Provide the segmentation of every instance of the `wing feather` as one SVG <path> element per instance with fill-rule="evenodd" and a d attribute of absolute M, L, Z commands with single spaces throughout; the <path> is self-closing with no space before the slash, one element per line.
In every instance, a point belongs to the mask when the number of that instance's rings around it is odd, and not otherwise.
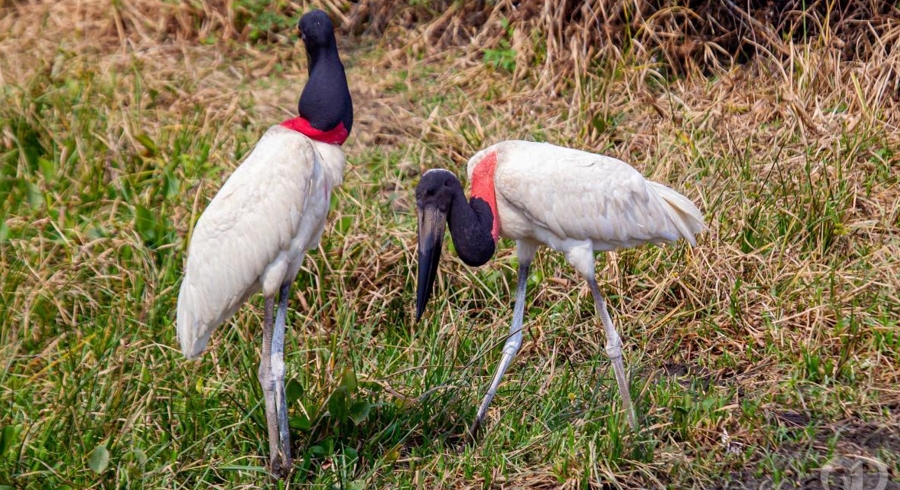
<path fill-rule="evenodd" d="M 592 240 L 598 250 L 609 250 L 651 242 L 673 241 L 683 237 L 695 244 L 693 235 L 704 228 L 701 214 L 691 201 L 667 187 L 647 180 L 631 166 L 617 159 L 547 144 L 516 141 L 495 145 L 498 161 L 495 177 L 495 187 L 498 194 L 533 223 L 536 228 L 548 231 L 558 240 Z"/>
<path fill-rule="evenodd" d="M 301 225 L 304 207 L 316 176 L 322 174 L 314 149 L 306 136 L 275 126 L 267 131 L 250 154 L 228 179 L 197 221 L 189 247 L 185 273 L 178 299 L 177 331 L 183 353 L 188 357 L 195 357 L 203 351 L 213 330 L 232 315 L 247 298 L 261 289 L 263 275 L 277 257 L 289 251 Z"/>

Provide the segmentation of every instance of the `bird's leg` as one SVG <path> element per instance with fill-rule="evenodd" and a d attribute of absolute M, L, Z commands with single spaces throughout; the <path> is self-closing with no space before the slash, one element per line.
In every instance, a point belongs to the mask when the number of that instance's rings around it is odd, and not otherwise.
<path fill-rule="evenodd" d="M 596 281 L 594 277 L 588 277 L 587 279 L 594 297 L 596 309 L 602 321 L 607 339 L 606 351 L 611 361 L 622 401 L 625 410 L 630 424 L 635 431 L 638 431 L 638 426 L 630 395 L 629 386 L 626 379 L 622 355 L 622 342 L 613 324 L 608 312 L 605 301 L 600 291 Z"/>
<path fill-rule="evenodd" d="M 284 352 L 287 304 L 290 290 L 290 281 L 281 285 L 279 296 L 279 304 L 275 320 L 274 331 L 272 336 L 271 357 L 271 366 L 274 383 L 274 407 L 276 419 L 278 442 L 278 451 L 272 455 L 273 472 L 280 473 L 283 477 L 290 472 L 292 465 L 287 408 L 284 379 L 285 375 Z M 276 470 L 276 462 L 281 464 Z"/>
<path fill-rule="evenodd" d="M 470 436 L 474 438 L 484 418 L 499 385 L 502 377 L 520 348 L 522 343 L 523 333 L 523 320 L 527 281 L 531 262 L 531 256 L 523 261 L 521 257 L 521 246 L 520 248 L 520 261 L 518 271 L 518 281 L 513 320 L 510 329 L 510 334 L 504 346 L 501 360 L 487 392 L 477 412 L 476 417 L 470 429 Z"/>
<path fill-rule="evenodd" d="M 263 342 L 261 359 L 258 376 L 264 396 L 270 450 L 271 470 L 275 476 L 281 477 L 282 467 L 279 456 L 280 446 L 278 442 L 279 434 L 276 414 L 275 391 L 275 383 L 272 368 L 272 358 L 274 298 L 266 296 L 263 332 Z"/>

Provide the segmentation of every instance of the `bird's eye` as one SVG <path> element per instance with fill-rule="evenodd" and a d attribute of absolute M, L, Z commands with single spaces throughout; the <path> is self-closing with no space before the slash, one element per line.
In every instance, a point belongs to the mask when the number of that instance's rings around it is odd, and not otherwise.
<path fill-rule="evenodd" d="M 426 197 L 429 197 L 434 195 L 435 193 L 435 189 L 433 188 L 428 188 L 426 191 Z"/>

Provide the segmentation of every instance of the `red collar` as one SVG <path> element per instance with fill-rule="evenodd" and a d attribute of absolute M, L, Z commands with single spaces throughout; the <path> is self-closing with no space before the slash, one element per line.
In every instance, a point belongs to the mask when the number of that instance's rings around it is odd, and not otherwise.
<path fill-rule="evenodd" d="M 496 197 L 494 177 L 497 163 L 497 157 L 496 153 L 492 151 L 485 155 L 475 166 L 471 179 L 471 198 L 482 198 L 489 206 L 493 217 L 491 233 L 495 243 L 499 240 L 500 232 L 500 223 Z"/>
<path fill-rule="evenodd" d="M 312 139 L 327 143 L 340 145 L 344 143 L 350 134 L 341 122 L 333 129 L 327 131 L 323 131 L 312 127 L 308 121 L 301 116 L 281 122 L 281 126 L 301 133 Z"/>

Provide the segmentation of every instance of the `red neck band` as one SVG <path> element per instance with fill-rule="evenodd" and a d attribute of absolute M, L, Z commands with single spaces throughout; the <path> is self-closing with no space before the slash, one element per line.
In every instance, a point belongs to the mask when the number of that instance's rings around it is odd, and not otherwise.
<path fill-rule="evenodd" d="M 301 116 L 281 122 L 281 126 L 301 133 L 312 139 L 327 143 L 340 145 L 344 143 L 350 134 L 341 122 L 333 129 L 327 131 L 323 131 L 312 127 L 308 121 Z"/>
<path fill-rule="evenodd" d="M 471 197 L 476 198 L 480 198 L 486 202 L 489 206 L 493 216 L 492 230 L 491 232 L 495 242 L 499 241 L 500 228 L 500 224 L 496 198 L 494 178 L 497 162 L 496 152 L 490 152 L 481 159 L 476 165 L 471 178 Z"/>

